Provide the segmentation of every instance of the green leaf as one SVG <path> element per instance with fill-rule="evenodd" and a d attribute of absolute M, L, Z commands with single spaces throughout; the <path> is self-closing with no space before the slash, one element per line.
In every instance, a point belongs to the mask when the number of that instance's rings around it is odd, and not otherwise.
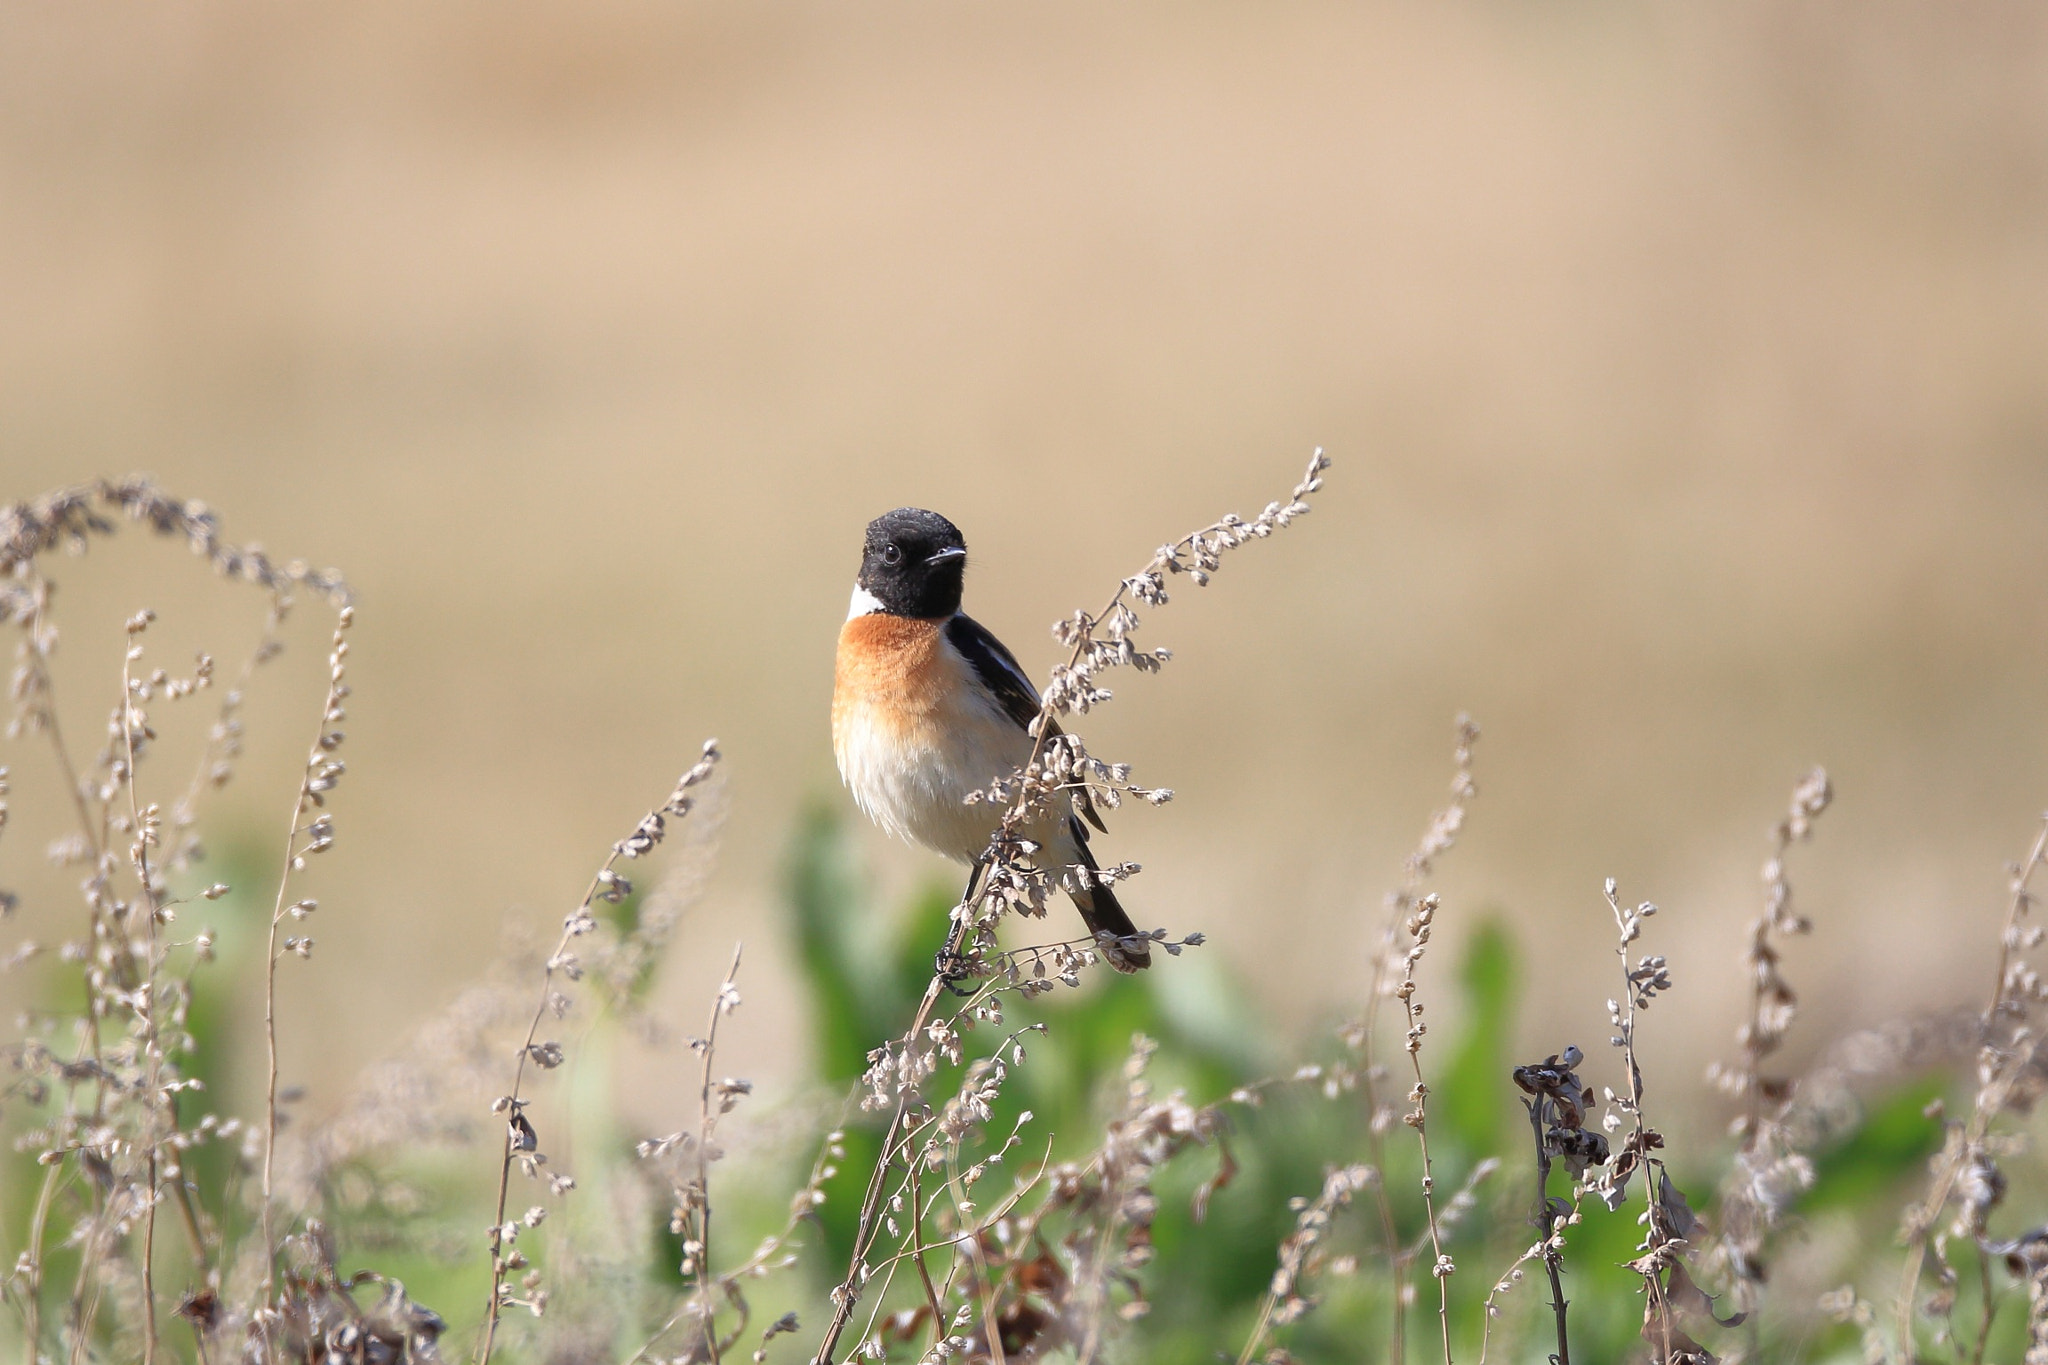
<path fill-rule="evenodd" d="M 1507 1130 L 1510 1120 L 1520 1121 L 1510 1074 L 1514 1063 L 1508 1054 L 1519 996 L 1519 965 L 1511 934 L 1499 921 L 1484 921 L 1467 943 L 1459 966 L 1464 1026 L 1441 1074 L 1430 1077 L 1430 1128 L 1466 1157 L 1513 1148 Z M 1429 1072 L 1428 1053 L 1424 1053 L 1425 1075 Z"/>

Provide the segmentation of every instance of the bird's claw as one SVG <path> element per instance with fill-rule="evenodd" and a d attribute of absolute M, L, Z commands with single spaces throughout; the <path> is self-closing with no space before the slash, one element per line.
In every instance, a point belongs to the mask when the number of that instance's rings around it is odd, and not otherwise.
<path fill-rule="evenodd" d="M 949 948 L 939 951 L 935 956 L 935 972 L 949 992 L 958 997 L 968 997 L 974 993 L 973 987 L 962 987 L 959 982 L 973 978 L 973 960 L 967 955 Z"/>

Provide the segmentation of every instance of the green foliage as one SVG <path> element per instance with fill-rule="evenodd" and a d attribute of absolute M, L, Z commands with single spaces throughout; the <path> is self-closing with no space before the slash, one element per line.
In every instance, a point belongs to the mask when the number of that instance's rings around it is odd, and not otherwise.
<path fill-rule="evenodd" d="M 1469 1162 L 1492 1152 L 1513 1151 L 1525 1126 L 1513 1086 L 1503 1083 L 1517 1060 L 1509 1056 L 1508 1043 L 1513 1034 L 1519 998 L 1519 965 L 1510 935 L 1503 925 L 1492 920 L 1484 922 L 1468 940 L 1458 971 L 1462 997 L 1458 1014 L 1460 1031 L 1440 1076 L 1433 1082 L 1432 1131 L 1445 1137 L 1447 1149 Z"/>
<path fill-rule="evenodd" d="M 1946 1089 L 1939 1080 L 1925 1079 L 1909 1085 L 1875 1105 L 1851 1135 L 1814 1156 L 1815 1182 L 1800 1204 L 1801 1212 L 1818 1213 L 1834 1209 L 1865 1210 L 1882 1198 L 1895 1211 L 1901 1182 L 1925 1168 L 1926 1161 L 1941 1147 L 1941 1124 L 1926 1111 Z"/>

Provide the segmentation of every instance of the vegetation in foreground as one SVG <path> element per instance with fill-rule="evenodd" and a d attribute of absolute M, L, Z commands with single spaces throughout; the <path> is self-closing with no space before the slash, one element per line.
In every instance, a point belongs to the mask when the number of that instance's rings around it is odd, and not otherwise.
<path fill-rule="evenodd" d="M 2048 1361 L 2048 1228 L 2028 1120 L 2040 1089 L 2032 876 L 2048 855 L 2048 826 L 2014 868 L 1992 995 L 1976 1009 L 1843 1037 L 1798 1077 L 1772 1066 L 1796 1014 L 1797 914 L 1787 864 L 1831 801 L 1825 773 L 1802 777 L 1771 835 L 1747 954 L 1750 1014 L 1710 1081 L 1726 1099 L 1728 1132 L 1677 1132 L 1658 1115 L 1687 1079 L 1646 1075 L 1637 1048 L 1682 983 L 1656 947 L 1656 907 L 1608 883 L 1587 898 L 1615 926 L 1615 963 L 1573 984 L 1607 999 L 1612 1035 L 1532 1060 L 1506 1055 L 1521 980 L 1512 941 L 1481 922 L 1448 974 L 1431 939 L 1474 908 L 1447 905 L 1430 883 L 1474 802 L 1474 724 L 1457 724 L 1452 792 L 1397 879 L 1356 1014 L 1322 1039 L 1264 1037 L 1195 932 L 1153 931 L 1162 967 L 1139 982 L 1112 979 L 1090 939 L 1001 947 L 996 928 L 1016 916 L 1028 938 L 1070 869 L 1037 869 L 1016 829 L 1081 788 L 1107 808 L 1168 801 L 1049 722 L 1109 700 L 1104 673 L 1168 661 L 1132 641 L 1143 615 L 1304 514 L 1328 464 L 1319 453 L 1289 498 L 1166 545 L 1101 608 L 1059 623 L 1070 658 L 1047 682 L 1035 761 L 983 794 L 1006 813 L 974 887 L 887 912 L 868 904 L 836 820 L 821 810 L 797 833 L 787 878 L 818 1076 L 805 1100 L 733 1119 L 752 1087 L 719 1071 L 720 1036 L 745 1025 L 741 953 L 686 1037 L 695 1121 L 669 1135 L 626 1135 L 608 1110 L 607 1060 L 621 1036 L 661 1032 L 650 990 L 709 853 L 697 806 L 719 792 L 714 744 L 604 857 L 556 936 L 492 965 L 324 1124 L 288 1124 L 293 1092 L 278 1068 L 279 974 L 313 969 L 316 866 L 335 842 L 353 612 L 344 580 L 227 543 L 213 513 L 135 480 L 68 489 L 9 509 L 0 525 L 0 616 L 21 630 L 11 732 L 19 762 L 52 762 L 72 802 L 16 820 L 79 878 L 82 911 L 65 943 L 3 945 L 21 1016 L 7 1055 L 0 1207 L 9 1332 L 25 1361 L 842 1360 L 1495 1360 Z M 106 731 L 90 756 L 56 724 L 50 551 L 112 532 L 125 518 L 181 540 L 268 606 L 261 644 L 229 677 L 209 658 L 176 675 L 150 656 L 148 610 L 136 612 Z M 333 610 L 327 686 L 275 861 L 205 857 L 206 797 L 235 773 L 241 703 L 306 603 Z M 226 1108 L 237 960 L 207 923 L 254 916 L 260 931 L 264 1084 L 256 1114 Z M 176 775 L 148 765 L 159 724 L 206 727 L 198 770 Z"/>

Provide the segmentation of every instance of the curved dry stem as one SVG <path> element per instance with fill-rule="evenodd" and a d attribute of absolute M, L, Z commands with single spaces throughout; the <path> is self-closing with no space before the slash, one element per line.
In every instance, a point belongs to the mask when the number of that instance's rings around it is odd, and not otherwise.
<path fill-rule="evenodd" d="M 689 791 L 710 778 L 720 757 L 715 740 L 707 741 L 697 762 L 681 776 L 666 802 L 643 817 L 632 834 L 616 843 L 597 870 L 576 909 L 565 918 L 562 934 L 544 966 L 539 996 L 519 1048 L 511 1091 L 494 1102 L 491 1112 L 506 1116 L 493 1223 L 488 1236 L 492 1260 L 492 1283 L 479 1357 L 480 1365 L 489 1365 L 503 1309 L 510 1301 L 507 1274 L 516 1267 L 505 1213 L 514 1161 L 539 1162 L 538 1135 L 523 1113 L 528 1102 L 523 1091 L 530 1061 L 552 1066 L 560 1061 L 560 1048 L 549 1051 L 536 1047 L 540 1024 L 551 1008 L 566 1009 L 568 1001 L 555 990 L 557 978 L 579 979 L 584 969 L 570 945 L 598 927 L 590 909 L 601 898 L 616 903 L 630 893 L 631 885 L 614 870 L 620 861 L 646 855 L 666 836 L 666 819 L 686 817 L 696 804 Z M 556 1181 L 564 1191 L 574 1183 L 560 1176 Z"/>

